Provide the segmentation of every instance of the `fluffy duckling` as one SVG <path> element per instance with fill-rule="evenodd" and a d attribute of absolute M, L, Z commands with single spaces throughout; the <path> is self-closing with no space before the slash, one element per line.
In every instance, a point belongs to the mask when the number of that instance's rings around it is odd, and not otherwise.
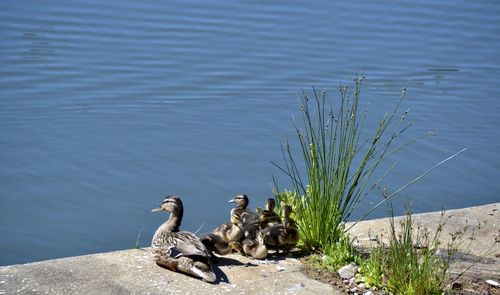
<path fill-rule="evenodd" d="M 259 232 L 257 238 L 263 242 L 267 247 L 271 247 L 277 249 L 278 253 L 280 249 L 287 249 L 293 247 L 298 241 L 299 236 L 297 227 L 294 220 L 290 216 L 292 209 L 290 206 L 284 206 L 284 214 L 283 223 L 269 227 Z"/>
<path fill-rule="evenodd" d="M 276 204 L 274 198 L 267 198 L 266 205 L 264 210 L 258 208 L 257 211 L 259 217 L 257 221 L 249 224 L 245 233 L 245 238 L 240 244 L 241 246 L 239 252 L 245 255 L 250 256 L 257 259 L 264 259 L 267 255 L 267 249 L 262 240 L 257 239 L 257 234 L 260 230 L 276 225 L 281 224 L 281 218 L 274 211 Z"/>
<path fill-rule="evenodd" d="M 157 229 L 152 240 L 152 251 L 155 261 L 158 265 L 163 266 L 172 271 L 179 271 L 199 277 L 208 282 L 216 282 L 216 276 L 210 264 L 210 256 L 206 248 L 199 238 L 190 232 L 179 230 L 182 221 L 183 213 L 183 205 L 181 199 L 176 196 L 169 195 L 165 197 L 163 201 L 158 208 L 153 209 L 152 212 L 166 211 L 170 213 L 169 219 Z"/>
<path fill-rule="evenodd" d="M 212 255 L 213 257 L 213 253 L 222 255 L 226 255 L 230 253 L 233 249 L 238 250 L 238 247 L 233 244 L 242 238 L 244 233 L 244 227 L 240 219 L 240 216 L 234 213 L 231 217 L 231 223 L 227 223 L 219 225 L 218 227 L 211 232 L 200 236 L 200 239 L 205 246 Z"/>
<path fill-rule="evenodd" d="M 242 195 L 238 195 L 229 201 L 231 203 L 236 203 L 236 207 L 231 210 L 231 216 L 238 215 L 244 227 L 244 237 L 255 237 L 256 233 L 258 229 L 258 223 L 259 215 L 255 212 L 247 209 L 249 202 L 247 195 L 243 194 Z"/>
<path fill-rule="evenodd" d="M 241 242 L 242 246 L 243 253 L 248 256 L 251 256 L 256 259 L 263 259 L 267 257 L 268 253 L 268 252 L 267 248 L 262 239 L 258 239 L 246 238 Z"/>
<path fill-rule="evenodd" d="M 231 217 L 234 213 L 239 215 L 241 220 L 244 225 L 257 221 L 259 217 L 257 213 L 247 209 L 249 202 L 247 195 L 243 194 L 242 195 L 238 195 L 229 201 L 231 203 L 236 203 L 236 207 L 231 210 Z"/>
<path fill-rule="evenodd" d="M 276 205 L 275 200 L 274 198 L 268 198 L 267 200 L 265 209 L 260 213 L 259 218 L 259 225 L 260 229 L 264 229 L 275 225 L 281 224 L 281 219 L 279 215 L 274 211 Z"/>
<path fill-rule="evenodd" d="M 224 242 L 220 237 L 212 233 L 205 233 L 199 237 L 200 239 L 207 249 L 212 258 L 215 258 L 214 253 L 216 253 L 220 255 L 226 255 L 230 253 L 231 249 L 228 245 L 228 243 Z"/>

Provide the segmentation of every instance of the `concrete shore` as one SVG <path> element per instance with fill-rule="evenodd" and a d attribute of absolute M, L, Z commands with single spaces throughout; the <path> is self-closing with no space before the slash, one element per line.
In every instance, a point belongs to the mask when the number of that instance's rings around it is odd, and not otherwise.
<path fill-rule="evenodd" d="M 444 225 L 439 236 L 441 243 L 440 248 L 445 249 L 453 234 L 463 231 L 462 241 L 454 263 L 451 268 L 451 272 L 458 274 L 468 269 L 467 275 L 483 279 L 500 279 L 500 203 L 446 211 L 443 216 L 441 211 L 411 215 L 415 231 L 418 227 L 427 229 L 432 239 L 440 223 Z M 355 238 L 355 244 L 363 248 L 369 248 L 375 245 L 374 237 L 381 237 L 386 244 L 389 236 L 389 218 L 383 218 L 360 222 L 352 227 L 349 231 L 351 238 Z M 400 223 L 406 218 L 403 216 L 395 217 L 396 229 L 400 228 Z"/>
<path fill-rule="evenodd" d="M 0 294 L 184 294 L 305 294 L 335 294 L 331 286 L 310 279 L 301 273 L 301 264 L 297 259 L 289 258 L 279 261 L 260 262 L 236 255 L 230 255 L 223 257 L 215 268 L 219 281 L 215 284 L 210 284 L 194 278 L 159 267 L 154 262 L 148 251 L 134 249 L 128 250 L 52 260 L 0 268 Z"/>
<path fill-rule="evenodd" d="M 251 259 L 237 255 L 230 255 L 222 257 L 215 267 L 219 280 L 214 284 L 209 284 L 194 278 L 158 267 L 152 260 L 147 249 L 128 250 L 65 258 L 18 265 L 0 267 L 0 295 L 9 294 L 184 294 L 342 294 L 331 286 L 309 278 L 301 272 L 302 266 L 299 261 L 291 257 L 261 261 Z M 470 245 L 455 268 L 459 270 L 464 268 L 478 257 L 483 257 L 470 270 L 480 277 L 499 280 L 500 274 L 500 247 L 495 242 L 499 235 L 500 215 L 498 209 L 500 203 L 488 205 L 447 211 L 444 217 L 446 221 L 442 236 L 444 237 L 466 226 L 475 236 Z M 371 245 L 374 235 L 387 235 L 388 219 L 377 219 L 358 223 L 350 232 L 360 245 Z M 441 212 L 433 212 L 413 215 L 414 222 L 433 231 L 439 223 Z"/>

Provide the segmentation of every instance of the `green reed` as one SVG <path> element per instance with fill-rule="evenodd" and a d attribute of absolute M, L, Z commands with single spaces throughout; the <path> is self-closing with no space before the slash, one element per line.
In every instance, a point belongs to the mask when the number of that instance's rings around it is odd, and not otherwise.
<path fill-rule="evenodd" d="M 368 110 L 360 111 L 359 103 L 363 77 L 355 77 L 353 85 L 342 85 L 339 89 L 340 100 L 336 111 L 327 100 L 325 91 L 318 93 L 313 86 L 313 98 L 304 92 L 299 103 L 303 122 L 300 127 L 293 121 L 301 152 L 301 160 L 305 167 L 304 175 L 288 142 L 282 146 L 284 166 L 272 163 L 289 176 L 292 186 L 292 191 L 277 192 L 277 201 L 291 204 L 294 209 L 294 215 L 300 230 L 301 242 L 307 250 L 322 251 L 337 243 L 344 235 L 343 223 L 348 220 L 353 211 L 370 190 L 375 188 L 388 171 L 373 185 L 368 184 L 381 162 L 391 154 L 417 139 L 391 149 L 393 141 L 411 125 L 404 123 L 407 112 L 403 112 L 396 124 L 392 124 L 398 113 L 406 91 L 402 90 L 399 100 L 392 111 L 384 115 L 367 139 L 360 139 Z M 395 125 L 393 130 L 388 131 L 390 124 Z"/>

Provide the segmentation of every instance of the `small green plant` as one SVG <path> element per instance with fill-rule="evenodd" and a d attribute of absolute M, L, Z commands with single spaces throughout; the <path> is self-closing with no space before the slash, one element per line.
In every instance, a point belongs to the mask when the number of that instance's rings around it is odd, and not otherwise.
<path fill-rule="evenodd" d="M 361 271 L 365 281 L 369 286 L 382 287 L 392 294 L 424 295 L 429 294 L 444 294 L 448 270 L 455 254 L 463 241 L 464 229 L 454 234 L 446 245 L 442 248 L 442 231 L 444 224 L 443 215 L 433 236 L 427 229 L 419 227 L 415 228 L 412 218 L 411 207 L 408 205 L 406 216 L 400 223 L 397 229 L 390 202 L 388 206 L 390 218 L 390 229 L 388 245 L 386 247 L 380 240 L 376 247 L 372 250 L 368 259 L 362 263 Z"/>
<path fill-rule="evenodd" d="M 363 280 L 367 287 L 372 287 L 381 288 L 384 283 L 384 265 L 383 261 L 384 257 L 384 247 L 379 244 L 371 250 L 368 258 L 362 261 L 360 271 L 363 275 Z"/>
<path fill-rule="evenodd" d="M 348 235 L 342 235 L 338 241 L 324 248 L 323 255 L 323 267 L 333 272 L 337 271 L 341 267 L 346 265 L 352 262 L 359 264 L 361 261 L 361 256 L 359 255 L 354 247 L 350 238 Z"/>

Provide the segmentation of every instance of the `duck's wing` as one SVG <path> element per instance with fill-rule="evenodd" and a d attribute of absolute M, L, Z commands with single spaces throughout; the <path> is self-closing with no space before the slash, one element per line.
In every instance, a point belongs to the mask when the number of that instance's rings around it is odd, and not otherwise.
<path fill-rule="evenodd" d="M 259 217 L 259 224 L 262 229 L 272 226 L 276 225 L 281 224 L 281 219 L 276 213 L 272 211 L 264 210 Z"/>
<path fill-rule="evenodd" d="M 238 215 L 240 220 L 245 224 L 256 221 L 258 221 L 259 217 L 259 215 L 255 212 L 249 209 L 233 208 L 231 211 L 231 216 L 234 215 Z"/>
<path fill-rule="evenodd" d="M 175 249 L 177 251 L 183 256 L 194 256 L 209 257 L 208 251 L 204 245 L 199 238 L 190 232 L 181 231 L 176 233 L 177 235 Z"/>
<path fill-rule="evenodd" d="M 261 231 L 263 235 L 278 235 L 285 230 L 285 227 L 281 224 L 277 224 L 279 225 L 272 226 L 265 229 Z"/>
<path fill-rule="evenodd" d="M 283 225 L 279 224 L 279 225 L 272 226 L 265 229 L 259 232 L 260 239 L 266 244 L 274 246 L 278 246 L 280 237 L 285 231 L 285 229 Z"/>
<path fill-rule="evenodd" d="M 227 231 L 231 229 L 232 225 L 231 223 L 223 223 L 215 228 L 212 232 L 212 233 L 217 234 L 219 234 Z"/>
<path fill-rule="evenodd" d="M 245 223 L 249 223 L 258 221 L 259 217 L 259 215 L 255 212 L 248 209 L 242 213 L 242 221 Z"/>

